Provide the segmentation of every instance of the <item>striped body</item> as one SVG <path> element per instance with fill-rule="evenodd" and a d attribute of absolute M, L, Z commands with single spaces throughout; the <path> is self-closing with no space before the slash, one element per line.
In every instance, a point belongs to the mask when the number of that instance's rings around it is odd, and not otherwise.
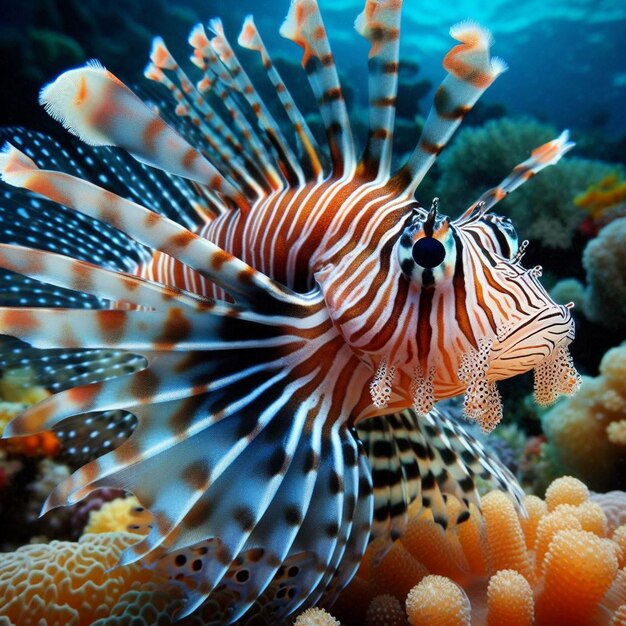
<path fill-rule="evenodd" d="M 579 380 L 566 349 L 574 334 L 569 308 L 554 304 L 539 282 L 540 268 L 524 269 L 513 225 L 489 212 L 496 203 L 544 167 L 556 162 L 571 146 L 565 134 L 543 146 L 453 220 L 440 213 L 436 198 L 428 210 L 413 199 L 420 182 L 466 113 L 506 66 L 489 55 L 490 35 L 475 23 L 458 24 L 450 32 L 459 42 L 444 59 L 445 77 L 416 148 L 402 167 L 391 172 L 401 0 L 368 0 L 354 26 L 369 42 L 369 133 L 360 159 L 353 141 L 349 118 L 321 16 L 315 0 L 294 0 L 280 32 L 303 48 L 302 60 L 326 130 L 328 154 L 321 149 L 275 68 L 251 17 L 245 21 L 238 43 L 257 52 L 286 114 L 283 126 L 274 119 L 236 55 L 219 20 L 211 21 L 212 39 L 199 24 L 188 38 L 201 76 L 195 85 L 157 37 L 145 73 L 173 98 L 161 113 L 177 122 L 170 125 L 99 64 L 66 72 L 41 92 L 47 110 L 95 150 L 83 160 L 103 159 L 106 166 L 95 185 L 76 160 L 41 137 L 15 130 L 14 143 L 34 142 L 24 152 L 8 143 L 0 155 L 2 181 L 29 193 L 4 196 L 11 208 L 27 197 L 29 209 L 16 210 L 0 246 L 0 267 L 22 275 L 23 297 L 0 308 L 0 333 L 24 340 L 0 357 L 0 368 L 30 367 L 35 381 L 58 392 L 18 416 L 4 431 L 9 438 L 51 429 L 81 452 L 79 469 L 51 493 L 44 510 L 76 501 L 102 486 L 132 490 L 155 518 L 151 532 L 123 553 L 122 564 L 139 560 L 179 581 L 189 599 L 181 614 L 189 614 L 208 598 L 215 604 L 214 622 L 230 624 L 254 614 L 278 624 L 299 607 L 331 602 L 355 572 L 371 536 L 402 534 L 411 502 L 421 502 L 442 526 L 466 520 L 471 502 L 478 505 L 477 476 L 521 499 L 514 477 L 434 403 L 463 393 L 465 416 L 490 431 L 503 414 L 495 382 L 534 369 L 536 398 L 544 404 L 576 389 Z M 103 259 L 71 232 L 59 247 L 57 221 L 65 219 L 79 229 L 102 230 Z M 448 520 L 447 494 L 460 499 L 462 513 Z M 122 147 L 135 161 L 98 146 Z M 30 292 L 33 279 L 46 285 Z"/>
<path fill-rule="evenodd" d="M 505 263 L 517 253 L 517 240 L 509 222 L 489 216 L 476 223 L 455 225 L 444 219 L 440 232 L 452 242 L 443 279 L 423 290 L 421 282 L 403 274 L 398 250 L 407 223 L 415 214 L 417 204 L 407 195 L 398 193 L 396 179 L 384 185 L 356 177 L 345 181 L 328 180 L 270 194 L 254 203 L 249 212 L 222 213 L 199 230 L 199 234 L 274 279 L 301 293 L 319 286 L 336 330 L 367 368 L 362 388 L 368 387 L 372 374 L 384 364 L 394 364 L 397 380 L 393 401 L 368 406 L 364 412 L 351 411 L 351 422 L 423 402 L 421 412 L 428 412 L 434 400 L 461 395 L 469 386 L 460 372 L 468 354 L 478 360 L 481 342 L 490 342 L 490 365 L 484 373 L 491 383 L 536 368 L 558 345 L 572 338 L 571 318 L 566 308 L 554 305 L 535 277 L 539 275 Z M 142 276 L 210 297 L 223 297 L 223 291 L 175 258 L 158 252 L 141 271 Z M 530 319 L 537 325 L 527 334 L 531 343 L 507 332 L 517 325 L 523 326 Z M 538 337 L 537 327 L 545 330 L 547 338 Z M 528 344 L 537 351 L 529 354 Z"/>

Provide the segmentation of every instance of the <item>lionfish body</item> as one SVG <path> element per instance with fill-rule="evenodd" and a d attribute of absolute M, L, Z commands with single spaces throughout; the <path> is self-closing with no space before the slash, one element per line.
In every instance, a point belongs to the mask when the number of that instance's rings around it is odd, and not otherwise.
<path fill-rule="evenodd" d="M 136 184 L 124 197 L 70 174 L 39 168 L 28 155 L 9 145 L 0 157 L 2 180 L 72 209 L 104 232 L 125 238 L 136 253 L 119 264 L 91 262 L 87 248 L 55 247 L 43 234 L 24 233 L 0 245 L 1 266 L 50 285 L 46 294 L 0 310 L 0 331 L 33 345 L 4 359 L 4 367 L 26 361 L 59 392 L 17 417 L 4 434 L 14 436 L 49 429 L 84 433 L 86 447 L 102 452 L 52 492 L 45 509 L 77 501 L 103 485 L 132 490 L 155 517 L 151 533 L 122 556 L 123 564 L 140 559 L 182 581 L 188 596 L 187 614 L 208 598 L 216 602 L 218 618 L 231 623 L 253 609 L 279 621 L 300 606 L 331 601 L 354 573 L 372 533 L 401 534 L 410 502 L 421 501 L 442 525 L 448 523 L 443 494 L 457 495 L 465 507 L 478 500 L 473 477 L 491 480 L 520 499 L 514 479 L 434 403 L 464 393 L 466 415 L 489 431 L 502 416 L 496 381 L 534 368 L 537 398 L 546 403 L 578 386 L 567 348 L 574 331 L 568 308 L 554 304 L 537 280 L 540 270 L 521 267 L 523 250 L 509 221 L 488 212 L 500 199 L 570 148 L 566 134 L 534 151 L 530 158 L 453 220 L 414 201 L 415 189 L 466 113 L 505 66 L 489 56 L 489 33 L 469 22 L 450 31 L 461 42 L 445 57 L 446 76 L 415 150 L 403 167 L 391 173 L 401 0 L 368 0 L 355 28 L 370 41 L 370 127 L 363 155 L 357 159 L 346 108 L 320 13 L 314 0 L 294 0 L 281 32 L 304 48 L 302 59 L 326 129 L 330 159 L 324 155 L 277 72 L 251 18 L 247 19 L 238 43 L 259 52 L 295 133 L 297 152 L 257 94 L 216 19 L 211 40 L 200 25 L 192 30 L 193 61 L 204 73 L 195 86 L 157 38 L 146 75 L 168 87 L 184 130 L 176 131 L 111 74 L 96 64 L 65 73 L 41 92 L 49 112 L 90 145 L 119 147 L 161 172 L 141 166 L 146 188 L 161 181 L 166 201 L 182 205 L 170 217 L 136 203 Z M 128 413 L 138 419 L 133 433 L 116 448 L 106 433 L 117 431 Z M 98 297 L 91 310 L 68 308 L 65 289 Z M 128 177 L 129 166 L 108 156 L 115 173 Z M 39 238 L 40 250 L 25 245 Z"/>

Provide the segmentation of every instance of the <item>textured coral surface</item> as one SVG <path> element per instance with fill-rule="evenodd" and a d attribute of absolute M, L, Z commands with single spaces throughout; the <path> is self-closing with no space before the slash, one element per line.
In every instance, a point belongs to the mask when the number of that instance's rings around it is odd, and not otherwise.
<path fill-rule="evenodd" d="M 365 621 L 368 600 L 389 593 L 406 606 L 408 623 L 414 626 L 616 626 L 623 625 L 626 601 L 626 524 L 615 528 L 598 502 L 590 501 L 588 488 L 576 478 L 564 477 L 553 482 L 543 500 L 535 496 L 525 497 L 526 517 L 521 517 L 507 497 L 500 492 L 491 492 L 483 498 L 482 516 L 473 507 L 471 519 L 445 531 L 435 524 L 427 512 L 411 519 L 406 535 L 387 549 L 379 542 L 373 542 L 357 577 L 346 590 L 331 612 L 345 624 L 383 625 L 386 621 Z M 620 519 L 620 498 L 614 496 L 610 499 L 612 520 Z M 451 497 L 446 504 L 452 509 L 458 508 L 458 503 Z"/>
<path fill-rule="evenodd" d="M 580 478 L 592 489 L 599 491 L 614 489 L 624 489 L 626 481 L 626 443 L 621 440 L 626 419 L 626 344 L 607 351 L 600 365 L 600 374 L 597 378 L 584 377 L 582 386 L 577 395 L 560 402 L 543 416 L 542 425 L 548 439 L 548 450 L 561 469 Z"/>
<path fill-rule="evenodd" d="M 115 565 L 123 550 L 137 541 L 141 537 L 127 533 L 86 534 L 77 542 L 54 541 L 48 544 L 34 544 L 21 547 L 15 552 L 2 555 L 2 566 L 0 570 L 0 616 L 8 619 L 10 624 L 17 626 L 42 626 L 46 625 L 89 626 L 99 619 L 107 616 L 123 594 L 128 591 L 137 590 L 150 581 L 163 585 L 167 581 L 157 574 L 136 564 L 117 568 L 111 571 L 107 571 Z"/>

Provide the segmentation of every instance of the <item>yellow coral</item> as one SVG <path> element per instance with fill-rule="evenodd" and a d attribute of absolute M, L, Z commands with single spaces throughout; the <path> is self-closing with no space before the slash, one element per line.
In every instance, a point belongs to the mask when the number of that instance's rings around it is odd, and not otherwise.
<path fill-rule="evenodd" d="M 619 424 L 626 419 L 626 344 L 609 350 L 604 356 L 600 365 L 600 376 L 594 378 L 584 377 L 583 384 L 575 397 L 564 399 L 542 417 L 543 428 L 548 440 L 547 449 L 549 454 L 560 467 L 581 479 L 592 489 L 602 491 L 623 486 L 623 468 L 626 461 L 626 446 L 621 445 Z"/>
<path fill-rule="evenodd" d="M 0 379 L 0 436 L 9 422 L 28 407 L 48 397 L 50 394 L 45 388 L 32 384 L 32 372 L 26 368 L 10 370 Z M 43 455 L 48 456 L 55 456 L 60 450 L 60 442 L 55 434 L 51 431 L 45 431 L 34 435 L 8 438 L 1 441 L 0 446 L 8 452 L 31 456 Z"/>
<path fill-rule="evenodd" d="M 602 217 L 606 210 L 626 201 L 626 181 L 620 179 L 618 172 L 612 172 L 604 177 L 599 181 L 592 184 L 581 194 L 575 197 L 574 201 L 577 206 L 586 210 L 594 220 L 598 220 Z"/>
<path fill-rule="evenodd" d="M 84 533 L 101 533 L 126 531 L 141 534 L 148 534 L 152 516 L 141 505 L 135 496 L 130 496 L 115 499 L 109 502 L 104 503 L 99 510 L 91 511 Z"/>
<path fill-rule="evenodd" d="M 48 397 L 51 394 L 44 387 L 34 384 L 34 374 L 32 370 L 28 368 L 8 369 L 0 379 L 0 399 L 6 402 L 30 405 L 34 404 Z"/>

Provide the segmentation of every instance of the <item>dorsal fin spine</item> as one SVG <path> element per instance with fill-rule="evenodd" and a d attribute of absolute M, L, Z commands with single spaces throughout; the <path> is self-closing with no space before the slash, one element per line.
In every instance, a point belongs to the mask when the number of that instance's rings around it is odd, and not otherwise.
<path fill-rule="evenodd" d="M 235 84 L 244 98 L 248 103 L 268 141 L 276 153 L 279 165 L 284 176 L 289 183 L 301 186 L 305 184 L 305 177 L 298 160 L 273 117 L 259 96 L 253 84 L 235 54 L 226 37 L 220 20 L 214 19 L 209 23 L 216 34 L 211 41 L 211 45 L 218 55 L 223 64 L 227 67 Z"/>
<path fill-rule="evenodd" d="M 331 156 L 333 176 L 338 178 L 353 176 L 356 166 L 355 151 L 349 119 L 334 60 L 318 6 L 316 0 L 293 0 L 286 19 L 280 30 L 280 34 L 301 46 L 304 50 L 302 64 L 306 71 L 320 110 L 326 129 Z"/>
<path fill-rule="evenodd" d="M 274 66 L 262 39 L 251 16 L 247 16 L 242 29 L 238 42 L 243 47 L 259 52 L 265 69 L 289 118 L 300 141 L 307 157 L 313 174 L 316 179 L 323 177 L 324 172 L 319 147 L 308 125 L 294 101 L 279 73 Z"/>
<path fill-rule="evenodd" d="M 355 25 L 356 31 L 370 41 L 371 45 L 369 57 L 369 130 L 367 142 L 360 165 L 360 169 L 363 175 L 369 178 L 377 178 L 383 181 L 388 180 L 390 171 L 398 79 L 400 23 L 402 0 L 367 0 L 363 11 L 357 18 Z"/>
<path fill-rule="evenodd" d="M 413 193 L 466 115 L 491 83 L 506 69 L 506 65 L 502 60 L 490 57 L 489 50 L 492 40 L 490 32 L 472 21 L 466 21 L 453 26 L 450 31 L 451 36 L 461 42 L 450 50 L 442 63 L 448 74 L 435 93 L 433 106 L 429 114 L 416 147 L 406 163 L 394 176 L 401 179 L 408 192 Z"/>

